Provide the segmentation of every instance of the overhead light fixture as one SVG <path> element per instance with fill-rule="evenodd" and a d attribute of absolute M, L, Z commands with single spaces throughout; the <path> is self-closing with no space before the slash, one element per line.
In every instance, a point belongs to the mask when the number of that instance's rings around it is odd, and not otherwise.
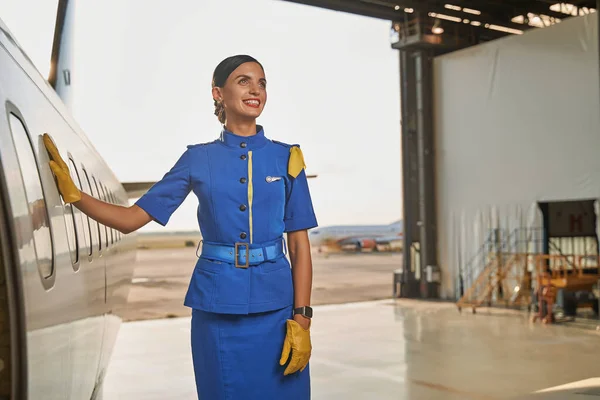
<path fill-rule="evenodd" d="M 414 11 L 414 9 L 412 8 L 405 8 L 404 11 L 406 13 L 413 13 Z"/>
<path fill-rule="evenodd" d="M 444 8 L 456 11 L 461 11 L 461 7 L 459 6 L 454 5 L 450 4 L 445 4 Z"/>
<path fill-rule="evenodd" d="M 462 18 L 455 17 L 437 13 L 431 12 L 427 15 L 433 18 L 436 18 L 450 21 L 459 23 L 462 22 Z"/>
<path fill-rule="evenodd" d="M 519 15 L 514 17 L 511 19 L 511 22 L 522 24 L 526 23 L 525 22 L 525 16 L 523 15 Z"/>
<path fill-rule="evenodd" d="M 569 3 L 555 3 L 554 5 L 550 6 L 550 10 L 557 12 L 559 12 L 567 15 L 576 16 L 579 14 L 579 7 L 573 4 Z"/>
<path fill-rule="evenodd" d="M 490 28 L 489 29 L 503 32 L 515 34 L 523 34 L 523 31 L 506 27 L 493 24 L 490 25 L 486 24 L 486 28 Z"/>
<path fill-rule="evenodd" d="M 439 19 L 436 19 L 432 28 L 432 33 L 438 35 L 443 33 L 444 31 L 445 30 L 441 27 L 441 23 Z"/>
<path fill-rule="evenodd" d="M 463 8 L 462 10 L 463 12 L 472 14 L 477 15 L 481 15 L 481 11 L 473 9 L 467 8 Z"/>
<path fill-rule="evenodd" d="M 396 11 L 400 10 L 400 6 L 398 5 L 397 5 L 394 7 Z"/>

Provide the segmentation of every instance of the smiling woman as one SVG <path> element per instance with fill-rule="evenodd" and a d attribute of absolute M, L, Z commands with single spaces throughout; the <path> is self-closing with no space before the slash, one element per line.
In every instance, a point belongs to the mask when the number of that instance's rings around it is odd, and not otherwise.
<path fill-rule="evenodd" d="M 198 398 L 210 400 L 251 398 L 305 400 L 310 398 L 309 361 L 312 349 L 310 338 L 312 266 L 307 230 L 317 225 L 307 181 L 303 156 L 299 146 L 269 140 L 256 120 L 261 114 L 267 101 L 265 72 L 261 64 L 249 55 L 239 55 L 224 59 L 213 73 L 212 90 L 216 115 L 223 126 L 218 139 L 208 143 L 190 145 L 171 169 L 130 208 L 112 205 L 83 193 L 72 183 L 67 166 L 56 152 L 51 152 L 62 197 L 92 218 L 111 228 L 130 233 L 152 221 L 164 226 L 192 190 L 197 195 L 200 207 L 197 214 L 203 239 L 201 254 L 195 266 L 184 303 L 192 309 L 191 344 Z M 289 262 L 285 254 L 289 247 Z"/>
<path fill-rule="evenodd" d="M 264 70 L 261 64 L 251 56 L 241 55 L 224 59 L 216 68 L 212 84 L 212 92 L 215 103 L 215 113 L 222 124 L 226 124 L 227 114 L 231 116 L 230 121 L 252 121 L 259 117 L 263 110 L 267 100 L 266 81 Z"/>

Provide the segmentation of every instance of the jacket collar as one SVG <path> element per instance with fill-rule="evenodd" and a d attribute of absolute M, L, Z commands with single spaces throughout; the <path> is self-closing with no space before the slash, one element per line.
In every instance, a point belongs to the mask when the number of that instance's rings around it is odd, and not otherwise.
<path fill-rule="evenodd" d="M 228 147 L 251 150 L 257 148 L 264 146 L 267 142 L 269 140 L 265 137 L 263 127 L 258 124 L 256 128 L 257 131 L 255 135 L 249 136 L 240 136 L 233 133 L 224 128 L 221 133 L 219 140 Z"/>

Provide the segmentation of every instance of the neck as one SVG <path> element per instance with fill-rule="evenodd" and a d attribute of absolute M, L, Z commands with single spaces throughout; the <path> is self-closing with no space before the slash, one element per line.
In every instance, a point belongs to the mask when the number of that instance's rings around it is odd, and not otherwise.
<path fill-rule="evenodd" d="M 234 121 L 227 120 L 226 123 L 225 128 L 229 131 L 237 135 L 242 136 L 252 136 L 256 134 L 256 121 L 257 120 L 253 119 L 248 121 L 240 121 L 232 120 Z"/>

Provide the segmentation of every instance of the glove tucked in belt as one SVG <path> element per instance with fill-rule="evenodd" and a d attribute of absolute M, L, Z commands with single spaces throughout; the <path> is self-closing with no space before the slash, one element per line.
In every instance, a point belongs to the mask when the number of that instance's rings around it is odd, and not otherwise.
<path fill-rule="evenodd" d="M 234 264 L 238 267 L 246 268 L 251 265 L 256 265 L 265 261 L 274 260 L 285 256 L 284 247 L 284 242 L 283 238 L 277 241 L 262 245 L 260 244 L 236 243 L 233 246 L 207 242 L 203 242 L 202 247 L 201 257 Z"/>

